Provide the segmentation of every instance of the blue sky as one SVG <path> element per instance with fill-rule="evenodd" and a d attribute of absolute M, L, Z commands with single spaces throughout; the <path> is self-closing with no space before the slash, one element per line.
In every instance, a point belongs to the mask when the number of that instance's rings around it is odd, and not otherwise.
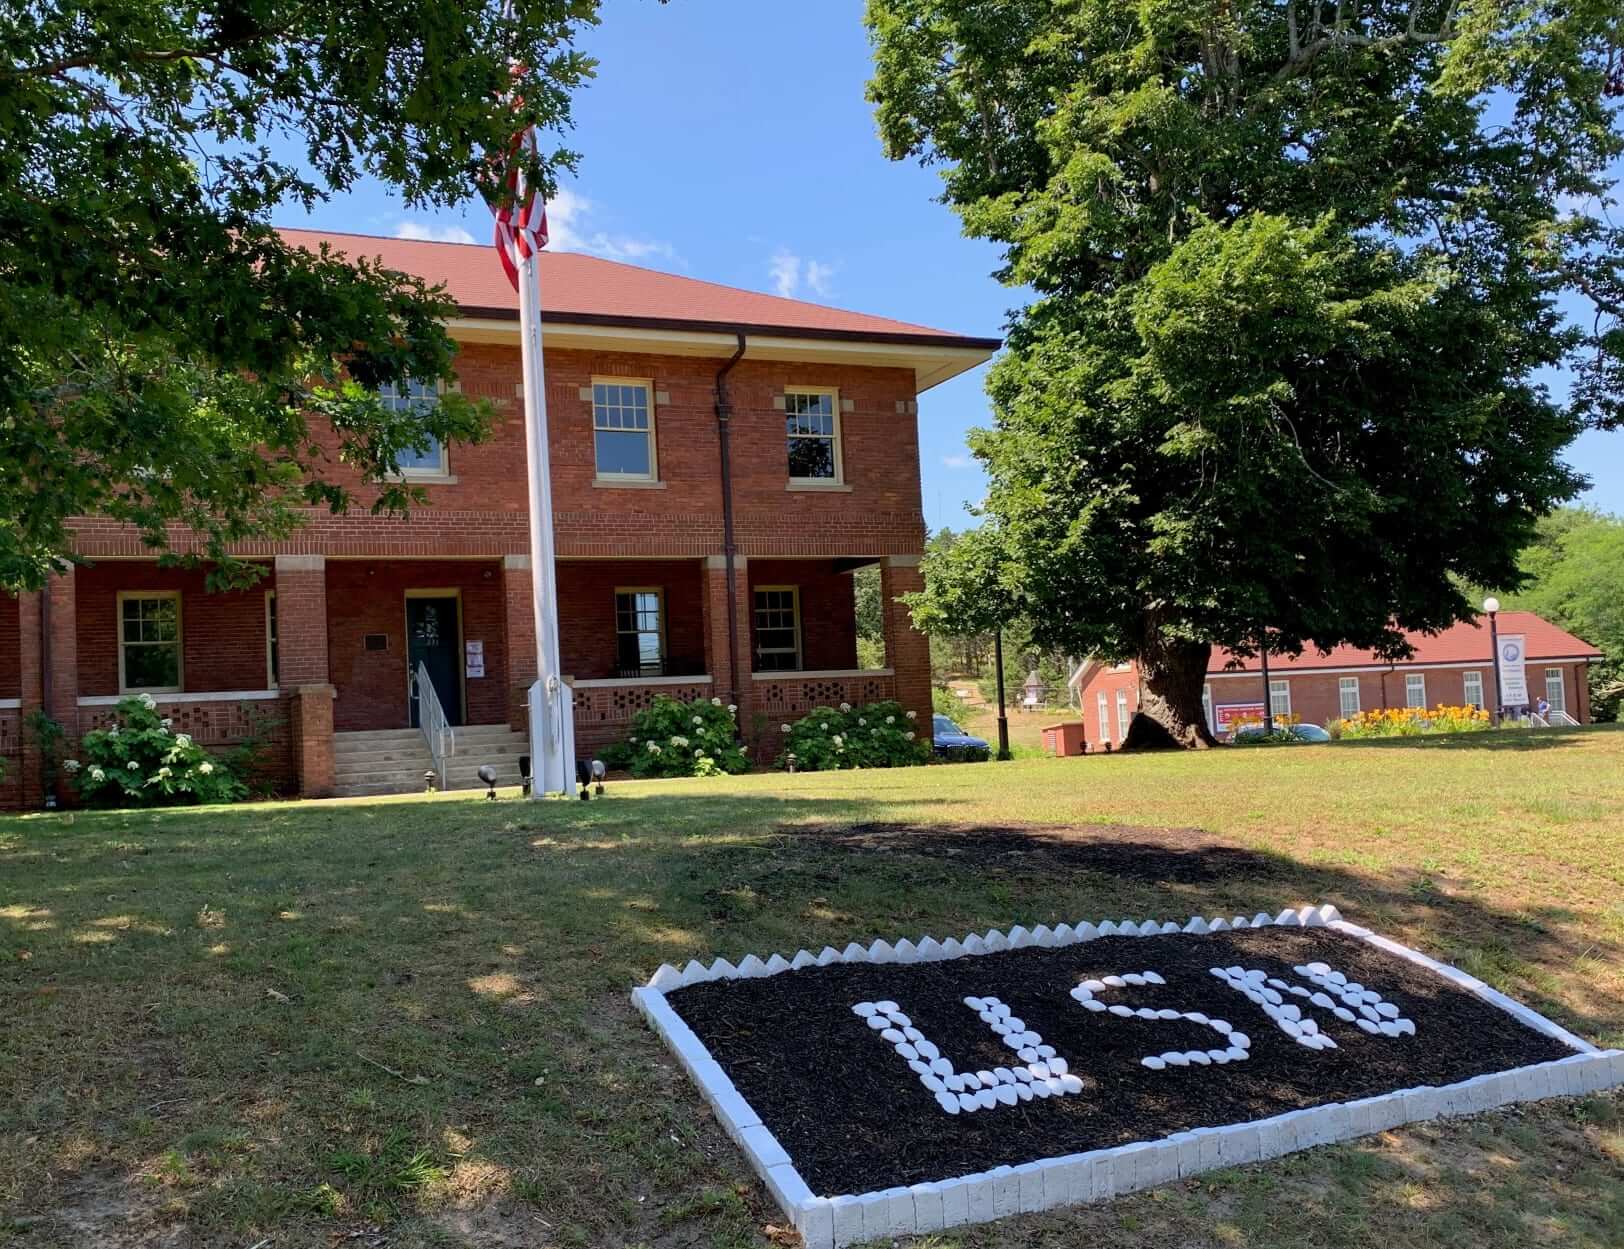
<path fill-rule="evenodd" d="M 933 172 L 883 158 L 864 91 L 871 65 L 860 0 L 764 3 L 759 0 L 607 0 L 601 24 L 581 44 L 600 61 L 597 80 L 576 99 L 577 129 L 570 143 L 583 157 L 579 173 L 549 210 L 556 245 L 723 283 L 779 293 L 972 334 L 996 335 L 1019 296 L 990 276 L 999 258 L 994 246 L 962 237 L 956 217 L 935 200 L 939 185 Z M 969 428 L 991 423 L 980 369 L 921 396 L 920 423 L 924 510 L 931 528 L 975 523 L 963 507 L 980 499 L 985 480 L 964 446 Z M 284 216 L 279 224 L 427 237 L 489 238 L 489 213 L 474 201 L 461 212 L 422 213 L 373 183 L 335 200 L 304 220 Z M 1585 435 L 1568 458 L 1596 483 L 1584 501 L 1624 515 L 1624 433 Z"/>

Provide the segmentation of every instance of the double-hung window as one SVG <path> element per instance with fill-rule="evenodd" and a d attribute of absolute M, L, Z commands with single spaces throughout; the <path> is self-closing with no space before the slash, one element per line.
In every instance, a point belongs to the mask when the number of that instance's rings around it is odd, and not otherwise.
<path fill-rule="evenodd" d="M 663 675 L 664 655 L 662 595 L 658 589 L 621 589 L 616 592 L 617 675 L 623 677 Z"/>
<path fill-rule="evenodd" d="M 1284 679 L 1271 679 L 1269 683 L 1269 691 L 1270 713 L 1272 717 L 1289 717 L 1291 713 L 1291 695 L 1289 681 Z"/>
<path fill-rule="evenodd" d="M 608 482 L 654 482 L 658 478 L 652 386 L 648 380 L 595 378 L 592 387 L 595 469 L 598 480 Z"/>
<path fill-rule="evenodd" d="M 1566 713 L 1564 673 L 1560 667 L 1545 668 L 1545 696 L 1552 710 Z"/>
<path fill-rule="evenodd" d="M 279 660 L 276 593 L 273 589 L 265 594 L 266 627 L 267 669 L 268 688 L 279 688 Z"/>
<path fill-rule="evenodd" d="M 1097 699 L 1098 734 L 1101 742 L 1107 742 L 1111 740 L 1109 715 L 1109 704 L 1107 695 L 1103 692 L 1098 692 Z"/>
<path fill-rule="evenodd" d="M 118 594 L 120 692 L 179 692 L 182 687 L 182 659 L 180 597 L 179 592 L 132 592 Z"/>
<path fill-rule="evenodd" d="M 1361 706 L 1360 679 L 1356 676 L 1339 678 L 1338 686 L 1339 700 L 1339 713 L 1341 718 L 1349 719 L 1360 714 Z"/>
<path fill-rule="evenodd" d="M 1126 738 L 1129 725 L 1128 696 L 1125 689 L 1117 689 L 1115 697 L 1117 732 L 1118 745 Z"/>
<path fill-rule="evenodd" d="M 409 379 L 401 383 L 385 383 L 378 392 L 385 407 L 397 413 L 422 413 L 433 409 L 439 402 L 438 383 Z M 445 477 L 449 471 L 446 449 L 439 439 L 424 434 L 424 445 L 419 449 L 405 449 L 398 455 L 398 462 L 402 475 L 408 477 Z"/>
<path fill-rule="evenodd" d="M 801 668 L 801 638 L 797 588 L 792 586 L 765 586 L 755 588 L 753 596 L 755 635 L 755 654 L 754 671 L 795 671 Z"/>
<path fill-rule="evenodd" d="M 1481 672 L 1475 671 L 1468 671 L 1463 674 L 1463 701 L 1467 705 L 1481 710 L 1484 706 L 1483 678 Z"/>
<path fill-rule="evenodd" d="M 1427 705 L 1425 675 L 1421 673 L 1412 673 L 1405 676 L 1406 707 L 1411 708 L 1419 708 L 1424 709 Z"/>
<path fill-rule="evenodd" d="M 833 389 L 806 388 L 786 391 L 785 399 L 788 477 L 792 484 L 811 485 L 840 485 L 842 468 L 839 432 L 840 395 Z"/>

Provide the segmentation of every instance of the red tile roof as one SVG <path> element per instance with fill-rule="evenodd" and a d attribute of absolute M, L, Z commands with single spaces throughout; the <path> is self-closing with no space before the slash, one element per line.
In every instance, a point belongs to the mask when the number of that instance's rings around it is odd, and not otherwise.
<path fill-rule="evenodd" d="M 909 323 L 716 284 L 575 253 L 546 251 L 541 255 L 543 315 L 571 323 L 597 323 L 731 332 L 736 327 L 793 336 L 911 343 L 920 345 L 997 350 L 999 339 L 969 337 Z M 377 258 L 385 265 L 443 285 L 467 315 L 507 319 L 517 318 L 518 300 L 490 245 L 422 241 L 288 228 L 279 232 L 291 243 L 314 250 L 325 242 L 339 253 Z"/>
<path fill-rule="evenodd" d="M 1421 664 L 1492 663 L 1492 658 L 1487 622 L 1458 623 L 1433 636 L 1411 631 L 1405 634 L 1416 651 L 1411 659 L 1398 662 L 1398 667 Z M 1528 661 L 1544 660 L 1601 658 L 1599 649 L 1530 612 L 1509 610 L 1499 613 L 1497 623 L 1500 634 L 1524 634 Z M 1390 663 L 1368 651 L 1340 645 L 1324 656 L 1311 647 L 1297 658 L 1270 655 L 1270 672 L 1362 667 L 1387 668 Z M 1215 648 L 1208 671 L 1260 671 L 1257 657 L 1238 662 L 1229 651 Z"/>

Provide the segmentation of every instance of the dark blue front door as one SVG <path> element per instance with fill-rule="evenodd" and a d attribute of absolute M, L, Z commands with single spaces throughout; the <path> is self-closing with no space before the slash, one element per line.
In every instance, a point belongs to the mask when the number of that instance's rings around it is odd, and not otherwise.
<path fill-rule="evenodd" d="M 414 683 L 420 662 L 426 668 L 448 722 L 453 725 L 462 724 L 461 643 L 458 599 L 453 595 L 407 598 L 408 665 Z M 419 727 L 419 699 L 413 696 L 410 706 L 411 726 Z"/>

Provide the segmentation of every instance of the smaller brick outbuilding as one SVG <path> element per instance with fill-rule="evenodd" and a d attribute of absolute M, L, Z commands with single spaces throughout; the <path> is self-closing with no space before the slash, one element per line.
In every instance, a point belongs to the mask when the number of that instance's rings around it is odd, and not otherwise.
<path fill-rule="evenodd" d="M 1298 657 L 1271 656 L 1267 690 L 1258 658 L 1240 659 L 1223 649 L 1214 647 L 1203 695 L 1209 728 L 1220 738 L 1227 737 L 1232 719 L 1262 714 L 1266 700 L 1276 715 L 1296 715 L 1301 721 L 1321 725 L 1365 711 L 1395 707 L 1494 706 L 1495 681 L 1490 632 L 1486 621 L 1459 623 L 1433 636 L 1411 631 L 1406 635 L 1415 652 L 1409 660 L 1394 662 L 1350 646 L 1339 646 L 1322 655 L 1311 647 Z M 1553 709 L 1581 724 L 1591 722 L 1586 667 L 1604 657 L 1597 648 L 1530 612 L 1506 611 L 1497 616 L 1500 635 L 1524 637 L 1529 700 L 1545 699 Z M 1121 744 L 1140 701 L 1140 675 L 1134 663 L 1108 665 L 1086 660 L 1071 677 L 1070 688 L 1084 715 L 1091 745 Z"/>

